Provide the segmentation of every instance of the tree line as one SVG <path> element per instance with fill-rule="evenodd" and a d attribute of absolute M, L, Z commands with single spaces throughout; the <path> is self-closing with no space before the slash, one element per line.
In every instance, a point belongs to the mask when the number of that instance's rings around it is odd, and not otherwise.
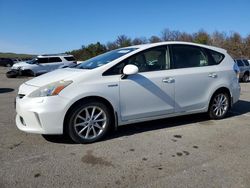
<path fill-rule="evenodd" d="M 165 41 L 182 41 L 191 42 L 209 45 L 215 46 L 226 49 L 230 55 L 234 58 L 245 58 L 250 59 L 250 33 L 247 37 L 242 37 L 239 33 L 235 32 L 229 33 L 216 31 L 211 34 L 203 30 L 199 30 L 198 32 L 193 33 L 181 32 L 176 30 L 164 29 L 159 36 L 154 35 L 148 38 L 144 37 L 131 38 L 125 35 L 121 35 L 117 37 L 115 41 L 109 42 L 105 44 L 99 43 L 101 42 L 92 43 L 86 46 L 84 45 L 79 49 L 67 52 L 66 53 L 72 54 L 78 60 L 85 60 L 108 51 L 123 47 L 134 45 L 144 44 L 149 43 L 153 43 Z"/>

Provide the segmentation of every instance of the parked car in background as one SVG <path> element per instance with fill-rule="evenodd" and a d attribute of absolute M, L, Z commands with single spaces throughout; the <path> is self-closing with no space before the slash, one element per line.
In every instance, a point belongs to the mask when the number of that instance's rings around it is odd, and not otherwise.
<path fill-rule="evenodd" d="M 21 62 L 15 64 L 11 67 L 11 71 L 13 72 L 17 72 L 20 75 L 28 75 L 35 76 L 43 74 L 54 70 L 59 68 L 63 68 L 76 66 L 76 62 L 75 58 L 71 55 L 63 54 L 53 54 L 49 55 L 41 55 L 34 59 L 29 61 Z"/>
<path fill-rule="evenodd" d="M 11 67 L 14 63 L 14 61 L 10 58 L 0 58 L 0 66 Z"/>
<path fill-rule="evenodd" d="M 14 63 L 14 64 L 22 61 L 21 59 L 17 58 L 12 58 L 12 59 Z"/>
<path fill-rule="evenodd" d="M 240 80 L 244 82 L 248 82 L 250 73 L 250 65 L 247 59 L 235 59 L 235 61 L 237 64 L 240 70 L 239 77 Z"/>
<path fill-rule="evenodd" d="M 42 134 L 68 134 L 77 143 L 88 143 L 101 140 L 112 127 L 139 122 L 169 117 L 206 112 L 213 119 L 220 119 L 225 117 L 230 108 L 238 101 L 240 94 L 240 87 L 234 67 L 234 61 L 224 49 L 209 46 L 183 42 L 160 42 L 162 43 L 147 44 L 123 48 L 111 51 L 85 61 L 73 68 L 60 69 L 30 80 L 20 86 L 16 100 L 16 124 L 19 129 L 26 132 Z"/>

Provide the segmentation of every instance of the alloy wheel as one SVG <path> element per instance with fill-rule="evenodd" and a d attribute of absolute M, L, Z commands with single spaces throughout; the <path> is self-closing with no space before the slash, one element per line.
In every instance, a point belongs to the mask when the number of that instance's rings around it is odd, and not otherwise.
<path fill-rule="evenodd" d="M 94 139 L 100 135 L 104 130 L 107 125 L 107 116 L 104 110 L 97 106 L 88 106 L 79 111 L 75 117 L 73 126 L 75 130 L 76 133 L 82 138 L 87 140 L 92 139 Z"/>
<path fill-rule="evenodd" d="M 229 105 L 228 99 L 226 95 L 222 93 L 218 94 L 217 96 L 215 96 L 212 107 L 213 112 L 217 117 L 221 117 L 224 116 L 228 109 Z"/>

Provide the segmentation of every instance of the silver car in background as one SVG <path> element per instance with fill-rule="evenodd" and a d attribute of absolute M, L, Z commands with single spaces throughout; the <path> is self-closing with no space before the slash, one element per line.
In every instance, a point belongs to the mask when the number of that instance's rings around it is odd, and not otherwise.
<path fill-rule="evenodd" d="M 250 65 L 247 59 L 235 59 L 235 61 L 238 66 L 240 70 L 239 75 L 239 79 L 244 82 L 248 82 L 250 73 Z"/>

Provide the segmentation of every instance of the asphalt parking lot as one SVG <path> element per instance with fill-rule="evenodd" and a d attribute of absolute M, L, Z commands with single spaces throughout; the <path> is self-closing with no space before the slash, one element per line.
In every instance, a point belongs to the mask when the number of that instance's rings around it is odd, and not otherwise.
<path fill-rule="evenodd" d="M 207 119 L 205 115 L 193 115 L 135 124 L 121 127 L 101 142 L 85 145 L 75 144 L 65 137 L 59 136 L 44 137 L 40 135 L 29 134 L 19 131 L 15 125 L 15 119 L 14 99 L 19 85 L 29 78 L 21 78 L 9 79 L 5 77 L 6 68 L 0 68 L 0 187 L 94 187 L 193 187 L 250 187 L 250 83 L 241 84 L 242 89 L 240 100 L 234 107 L 226 119 L 216 121 Z"/>

